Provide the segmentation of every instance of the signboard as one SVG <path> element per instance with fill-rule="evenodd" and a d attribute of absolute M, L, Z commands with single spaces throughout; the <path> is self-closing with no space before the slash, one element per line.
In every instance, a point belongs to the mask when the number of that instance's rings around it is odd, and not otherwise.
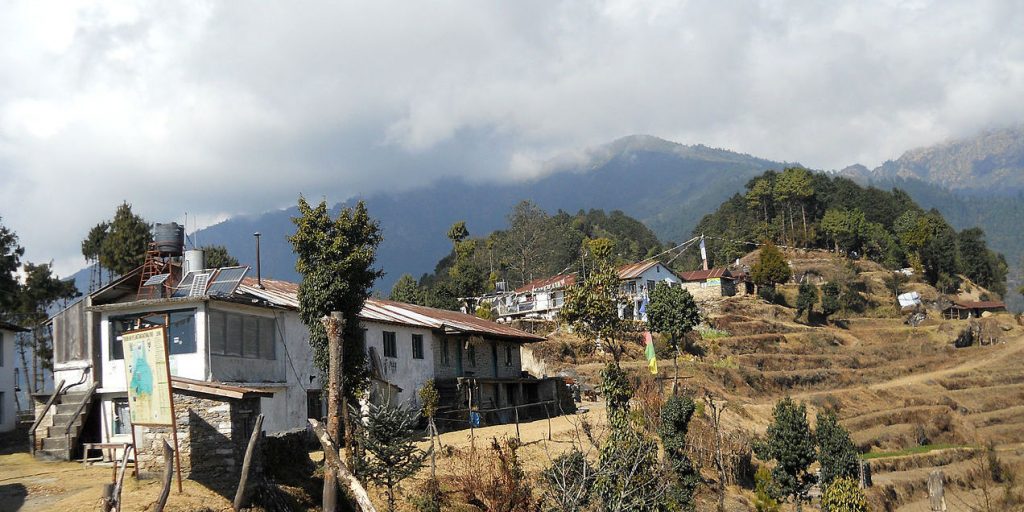
<path fill-rule="evenodd" d="M 706 282 L 708 286 L 721 286 L 721 279 L 719 278 L 711 278 L 706 280 Z"/>
<path fill-rule="evenodd" d="M 163 326 L 154 328 L 127 332 L 123 334 L 124 357 L 131 424 L 136 425 L 159 426 L 174 426 L 174 421 L 166 346 L 166 332 Z"/>

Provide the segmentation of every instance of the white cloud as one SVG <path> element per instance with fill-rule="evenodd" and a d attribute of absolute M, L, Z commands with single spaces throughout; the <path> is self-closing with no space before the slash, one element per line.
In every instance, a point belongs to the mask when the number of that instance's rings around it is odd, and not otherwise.
<path fill-rule="evenodd" d="M 592 147 L 631 133 L 647 133 L 683 143 L 702 143 L 830 170 L 857 162 L 873 166 L 910 148 L 1024 119 L 1020 93 L 1024 88 L 1024 11 L 1017 2 L 932 3 L 707 2 L 555 2 L 541 0 L 518 2 L 139 2 L 5 2 L 0 26 L 0 217 L 19 234 L 31 260 L 55 260 L 61 273 L 74 271 L 78 242 L 92 224 L 111 216 L 117 203 L 126 199 L 153 221 L 180 219 L 185 211 L 212 222 L 227 215 L 260 211 L 292 204 L 299 193 L 336 200 L 355 194 L 411 187 L 444 174 L 482 179 L 519 179 L 547 172 L 563 163 L 585 161 Z"/>

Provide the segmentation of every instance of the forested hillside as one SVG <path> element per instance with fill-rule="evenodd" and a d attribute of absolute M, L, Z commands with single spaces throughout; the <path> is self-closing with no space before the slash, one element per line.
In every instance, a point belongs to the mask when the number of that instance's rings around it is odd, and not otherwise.
<path fill-rule="evenodd" d="M 550 214 L 532 202 L 524 201 L 517 204 L 508 215 L 506 227 L 488 234 L 473 236 L 472 227 L 461 221 L 454 223 L 447 234 L 453 250 L 438 262 L 432 274 L 423 274 L 418 283 L 406 274 L 396 283 L 391 295 L 393 299 L 451 309 L 458 308 L 457 297 L 473 297 L 495 289 L 495 283 L 501 281 L 514 288 L 535 279 L 584 268 L 588 261 L 584 242 L 589 239 L 606 238 L 614 243 L 613 253 L 616 261 L 622 263 L 638 261 L 661 252 L 662 246 L 655 234 L 641 222 L 617 210 L 607 213 L 602 210 L 579 211 L 574 214 L 559 210 L 554 214 Z"/>
<path fill-rule="evenodd" d="M 892 269 L 910 266 L 924 274 L 930 283 L 946 291 L 954 291 L 958 284 L 956 275 L 961 274 L 999 294 L 1006 294 L 1007 263 L 1003 256 L 989 249 L 984 230 L 975 227 L 956 231 L 938 210 L 921 208 L 906 192 L 899 189 L 887 191 L 872 187 L 862 187 L 850 179 L 812 172 L 799 168 L 789 168 L 781 172 L 769 171 L 747 182 L 743 193 L 738 193 L 723 203 L 717 211 L 704 217 L 693 232 L 708 235 L 709 252 L 716 264 L 726 263 L 752 249 L 757 242 L 767 239 L 784 246 L 834 250 L 875 260 Z"/>

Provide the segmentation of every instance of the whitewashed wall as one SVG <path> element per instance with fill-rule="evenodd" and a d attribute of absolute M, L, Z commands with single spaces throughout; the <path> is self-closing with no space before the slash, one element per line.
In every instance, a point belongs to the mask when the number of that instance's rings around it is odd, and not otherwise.
<path fill-rule="evenodd" d="M 4 393 L 0 408 L 1 415 L 0 419 L 0 432 L 12 431 L 16 425 L 15 369 L 16 365 L 15 356 L 15 332 L 0 329 L 0 339 L 3 360 L 0 366 L 0 392 Z"/>

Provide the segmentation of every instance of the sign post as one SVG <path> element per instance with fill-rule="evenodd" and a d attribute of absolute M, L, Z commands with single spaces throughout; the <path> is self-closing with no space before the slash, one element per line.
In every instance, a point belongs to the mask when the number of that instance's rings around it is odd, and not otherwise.
<path fill-rule="evenodd" d="M 161 326 L 127 332 L 122 335 L 129 407 L 134 442 L 134 426 L 171 426 L 177 467 L 178 492 L 182 492 L 180 453 L 178 443 L 175 412 L 172 393 L 167 344 L 166 327 Z M 135 450 L 137 456 L 138 450 L 136 445 Z"/>

